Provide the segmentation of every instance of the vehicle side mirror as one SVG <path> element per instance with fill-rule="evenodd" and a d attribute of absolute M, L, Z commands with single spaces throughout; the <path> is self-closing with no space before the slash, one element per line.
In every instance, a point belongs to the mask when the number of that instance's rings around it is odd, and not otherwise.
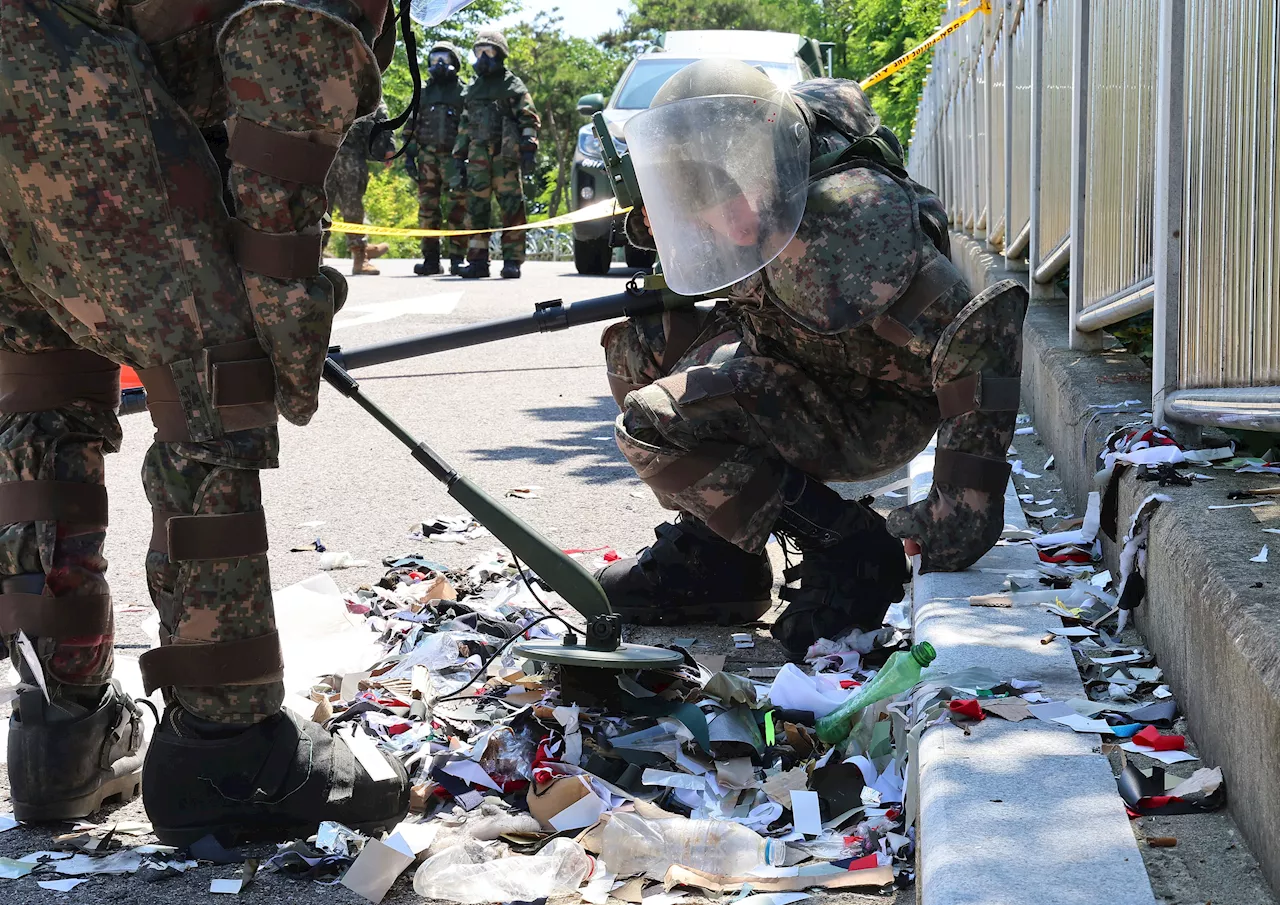
<path fill-rule="evenodd" d="M 590 117 L 604 109 L 605 103 L 605 97 L 601 94 L 597 93 L 584 96 L 580 98 L 577 104 L 577 111 L 581 116 Z"/>

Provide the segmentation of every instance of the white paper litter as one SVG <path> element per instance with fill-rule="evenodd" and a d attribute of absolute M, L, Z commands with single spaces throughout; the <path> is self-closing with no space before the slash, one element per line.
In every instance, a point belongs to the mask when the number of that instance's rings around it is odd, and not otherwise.
<path fill-rule="evenodd" d="M 1162 684 L 1153 690 L 1153 695 L 1158 698 L 1165 699 L 1173 697 L 1173 694 L 1167 685 Z"/>
<path fill-rule="evenodd" d="M 1264 544 L 1257 556 L 1251 557 L 1250 561 L 1256 563 L 1268 563 L 1268 546 Z"/>
<path fill-rule="evenodd" d="M 792 663 L 787 663 L 781 669 L 770 687 L 769 700 L 777 708 L 810 711 L 819 719 L 831 713 L 848 698 L 849 692 L 839 687 L 838 678 L 830 674 L 809 676 Z"/>
<path fill-rule="evenodd" d="M 1026 516 L 1034 518 L 1046 518 L 1054 516 L 1058 511 L 1057 507 L 1050 507 L 1050 508 L 1039 510 L 1026 510 Z"/>
<path fill-rule="evenodd" d="M 341 674 L 366 670 L 383 656 L 383 648 L 363 617 L 349 612 L 340 589 L 328 574 L 317 575 L 273 593 L 277 629 L 282 640 L 286 692 L 307 693 L 318 675 Z"/>
<path fill-rule="evenodd" d="M 102 857 L 95 857 L 85 854 L 76 854 L 72 858 L 56 862 L 54 869 L 56 873 L 68 876 L 79 876 L 103 874 L 119 874 L 136 872 L 142 863 L 142 854 L 135 850 L 124 850 Z"/>
<path fill-rule="evenodd" d="M 753 636 L 749 633 L 732 633 L 732 639 L 737 649 L 749 649 L 755 646 Z"/>
<path fill-rule="evenodd" d="M 1101 510 L 1101 498 L 1099 492 L 1091 492 L 1088 497 L 1088 504 L 1082 525 L 1078 529 L 1041 535 L 1033 538 L 1032 543 L 1038 547 L 1047 547 L 1070 543 L 1085 545 L 1092 544 L 1096 538 L 1100 526 Z"/>
<path fill-rule="evenodd" d="M 1123 750 L 1130 753 L 1140 754 L 1157 760 L 1167 765 L 1183 762 L 1197 760 L 1198 758 L 1184 751 L 1157 751 L 1153 749 L 1140 746 L 1132 742 L 1127 742 L 1120 745 Z"/>
<path fill-rule="evenodd" d="M 1272 505 L 1272 501 L 1258 501 L 1254 502 L 1238 503 L 1233 504 L 1211 505 L 1207 507 L 1207 511 L 1226 510 L 1244 508 L 1254 508 L 1268 505 Z"/>
<path fill-rule="evenodd" d="M 83 879 L 64 879 L 60 880 L 49 880 L 37 881 L 39 887 L 46 890 L 58 892 L 69 892 L 77 886 L 87 881 Z"/>
<path fill-rule="evenodd" d="M 1032 435 L 1036 433 L 1036 429 L 1032 426 L 1030 427 L 1024 427 L 1015 429 L 1014 434 L 1018 436 Z"/>
<path fill-rule="evenodd" d="M 14 818 L 12 813 L 0 814 L 0 833 L 16 828 L 21 824 Z"/>
<path fill-rule="evenodd" d="M 365 560 L 358 560 L 348 551 L 326 551 L 319 556 L 317 567 L 325 571 L 336 570 L 366 566 L 370 563 Z"/>
<path fill-rule="evenodd" d="M 821 836 L 823 831 L 820 813 L 819 799 L 816 792 L 804 790 L 792 790 L 791 795 L 791 805 L 795 829 L 807 836 Z"/>

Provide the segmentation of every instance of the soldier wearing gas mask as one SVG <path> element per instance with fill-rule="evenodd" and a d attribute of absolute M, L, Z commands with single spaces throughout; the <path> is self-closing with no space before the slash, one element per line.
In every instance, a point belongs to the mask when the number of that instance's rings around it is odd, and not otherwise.
<path fill-rule="evenodd" d="M 627 217 L 632 243 L 658 249 L 669 287 L 685 295 L 723 294 L 713 311 L 690 310 L 613 324 L 603 336 L 611 388 L 622 410 L 615 427 L 620 449 L 676 520 L 658 527 L 655 544 L 602 570 L 598 576 L 615 610 L 632 622 L 745 622 L 761 617 L 771 605 L 772 571 L 763 547 L 773 533 L 802 560 L 787 570 L 781 596 L 788 604 L 772 631 L 793 656 L 802 656 L 815 640 L 879 626 L 889 605 L 902 598 L 908 573 L 902 539 L 918 543 L 923 570 L 963 570 L 994 545 L 1003 527 L 1003 492 L 1010 472 L 1005 457 L 1016 416 L 1026 291 L 1009 280 L 974 297 L 948 256 L 947 218 L 935 195 L 907 177 L 896 137 L 882 126 L 857 83 L 822 78 L 780 92 L 763 72 L 735 60 L 706 60 L 680 70 L 657 93 L 649 109 L 627 122 L 626 138 L 645 206 Z M 938 433 L 934 486 L 925 500 L 881 517 L 864 501 L 844 500 L 826 482 L 870 479 L 899 469 Z"/>
<path fill-rule="evenodd" d="M 490 29 L 480 31 L 473 47 L 475 57 L 473 65 L 477 78 L 465 90 L 462 120 L 452 154 L 463 170 L 467 193 L 467 229 L 489 228 L 491 200 L 498 202 L 502 227 L 521 226 L 527 221 L 522 174 L 533 172 L 540 122 L 528 91 L 521 79 L 505 67 L 510 50 L 501 31 Z M 463 278 L 489 277 L 489 233 L 469 237 L 466 265 L 459 272 Z M 517 230 L 502 235 L 503 278 L 519 278 L 525 255 L 525 234 Z"/>
<path fill-rule="evenodd" d="M 417 115 L 405 128 L 403 135 L 407 155 L 413 162 L 413 175 L 418 184 L 419 228 L 462 230 L 466 215 L 466 195 L 462 168 L 452 155 L 461 119 L 465 86 L 461 78 L 462 53 L 448 41 L 437 41 L 427 54 L 429 79 L 423 87 Z M 444 237 L 423 237 L 421 241 L 422 262 L 413 266 L 416 275 L 432 275 L 441 273 L 441 248 L 450 261 L 450 273 L 457 276 L 463 266 L 466 250 L 465 238 L 457 236 Z"/>

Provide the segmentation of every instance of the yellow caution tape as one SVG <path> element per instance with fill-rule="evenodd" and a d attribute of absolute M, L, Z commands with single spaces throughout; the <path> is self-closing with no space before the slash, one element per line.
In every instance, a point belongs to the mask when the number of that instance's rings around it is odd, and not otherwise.
<path fill-rule="evenodd" d="M 557 217 L 515 226 L 489 229 L 455 230 L 385 227 L 334 221 L 329 228 L 334 233 L 351 233 L 389 237 L 440 237 L 473 235 L 559 226 L 607 218 L 629 211 L 629 207 L 625 208 L 619 207 L 614 199 L 607 199 Z"/>
<path fill-rule="evenodd" d="M 989 14 L 992 10 L 989 0 L 975 0 L 981 4 L 940 29 L 922 43 L 885 66 L 860 82 L 860 86 L 865 90 L 903 69 L 930 48 L 952 34 L 972 18 L 979 13 Z"/>

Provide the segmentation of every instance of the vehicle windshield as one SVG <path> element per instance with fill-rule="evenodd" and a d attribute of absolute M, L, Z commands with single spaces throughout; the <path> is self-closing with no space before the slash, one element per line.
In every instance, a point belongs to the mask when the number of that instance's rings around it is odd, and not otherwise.
<path fill-rule="evenodd" d="M 651 57 L 639 60 L 620 89 L 613 105 L 614 109 L 647 109 L 658 90 L 675 72 L 696 61 L 691 58 L 672 59 L 660 57 Z M 788 63 L 747 61 L 752 65 L 761 67 L 781 89 L 795 84 L 797 76 L 793 65 Z"/>

